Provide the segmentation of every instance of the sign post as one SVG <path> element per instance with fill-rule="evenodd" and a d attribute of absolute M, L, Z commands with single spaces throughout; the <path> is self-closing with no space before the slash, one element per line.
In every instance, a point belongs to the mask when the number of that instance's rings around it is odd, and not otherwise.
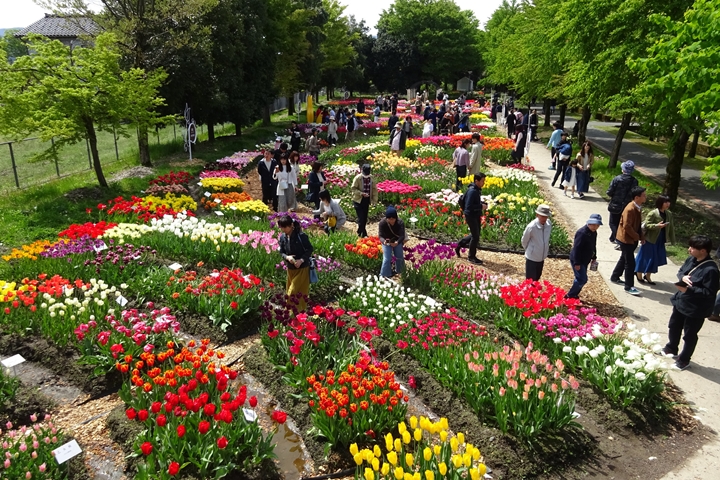
<path fill-rule="evenodd" d="M 184 112 L 184 118 L 186 127 L 184 136 L 185 138 L 184 149 L 189 152 L 189 158 L 192 162 L 192 144 L 196 143 L 197 137 L 197 129 L 195 121 L 192 117 L 192 113 L 190 107 L 186 104 Z"/>

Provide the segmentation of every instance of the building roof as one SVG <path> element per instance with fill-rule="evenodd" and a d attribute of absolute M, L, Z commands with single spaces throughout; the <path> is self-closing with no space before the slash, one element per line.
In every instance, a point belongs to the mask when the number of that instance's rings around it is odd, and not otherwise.
<path fill-rule="evenodd" d="M 45 17 L 27 27 L 15 32 L 14 37 L 22 37 L 31 34 L 37 34 L 45 36 L 49 38 L 76 38 L 80 36 L 87 35 L 93 36 L 100 30 L 99 26 L 90 18 L 77 16 L 70 17 L 60 16 L 52 14 L 45 14 Z"/>

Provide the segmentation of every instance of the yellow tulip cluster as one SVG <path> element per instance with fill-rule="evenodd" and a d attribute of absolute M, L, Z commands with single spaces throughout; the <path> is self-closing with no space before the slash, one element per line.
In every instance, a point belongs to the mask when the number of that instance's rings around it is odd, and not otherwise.
<path fill-rule="evenodd" d="M 262 214 L 266 214 L 270 213 L 270 209 L 266 204 L 259 200 L 251 200 L 253 201 L 237 202 L 231 203 L 223 205 L 220 208 L 225 211 L 233 211 L 237 213 Z"/>
<path fill-rule="evenodd" d="M 21 246 L 20 248 L 13 248 L 10 254 L 2 256 L 2 260 L 9 261 L 16 259 L 20 259 L 27 258 L 25 259 L 37 260 L 37 256 L 47 248 L 52 246 L 57 242 L 52 242 L 45 240 L 38 240 L 30 244 Z"/>
<path fill-rule="evenodd" d="M 527 197 L 520 194 L 515 194 L 501 193 L 493 199 L 493 203 L 489 207 L 489 211 L 497 210 L 501 208 L 505 208 L 510 211 L 517 210 L 527 211 L 530 208 L 534 209 L 538 205 L 545 203 L 548 203 L 544 199 L 536 197 Z"/>
<path fill-rule="evenodd" d="M 185 195 L 180 195 L 178 196 L 172 193 L 166 193 L 164 197 L 160 197 L 152 195 L 147 196 L 143 198 L 142 206 L 147 206 L 150 212 L 155 212 L 158 207 L 163 206 L 168 208 L 176 212 L 187 211 L 193 211 L 197 210 L 197 204 L 192 197 Z"/>
<path fill-rule="evenodd" d="M 509 180 L 504 178 L 487 176 L 485 179 L 484 188 L 491 188 L 495 187 L 500 188 L 504 188 L 509 182 Z M 459 178 L 463 185 L 468 185 L 474 182 L 474 175 L 467 175 L 469 176 Z"/>
<path fill-rule="evenodd" d="M 488 116 L 484 114 L 480 113 L 475 113 L 470 115 L 470 120 L 474 122 L 488 121 L 490 120 Z"/>
<path fill-rule="evenodd" d="M 407 139 L 406 142 L 406 148 L 418 147 L 422 145 L 422 143 L 420 140 L 414 139 Z"/>
<path fill-rule="evenodd" d="M 359 450 L 357 444 L 352 444 L 349 450 L 357 466 L 355 476 L 355 480 L 431 480 L 447 478 L 455 478 L 460 471 L 467 471 L 471 480 L 479 480 L 486 472 L 479 449 L 466 441 L 463 433 L 450 437 L 448 430 L 448 420 L 442 417 L 438 422 L 431 422 L 428 418 L 411 416 L 408 425 L 401 421 L 398 425 L 399 438 L 394 438 L 391 432 L 384 437 L 386 454 L 379 445 Z M 413 446 L 406 451 L 406 446 Z"/>
<path fill-rule="evenodd" d="M 29 284 L 25 285 L 21 285 L 20 288 L 16 289 L 16 282 L 7 282 L 3 280 L 0 280 L 0 302 L 9 302 L 13 301 L 16 297 L 18 292 L 25 291 L 36 291 L 36 286 Z"/>
<path fill-rule="evenodd" d="M 384 166 L 391 168 L 419 169 L 420 167 L 417 162 L 403 157 L 398 157 L 388 152 L 377 152 L 372 156 L 368 156 L 366 160 L 372 161 L 375 165 Z"/>
<path fill-rule="evenodd" d="M 211 177 L 207 178 L 203 178 L 200 182 L 202 187 L 210 191 L 240 191 L 244 185 L 244 183 L 241 179 L 225 177 Z"/>

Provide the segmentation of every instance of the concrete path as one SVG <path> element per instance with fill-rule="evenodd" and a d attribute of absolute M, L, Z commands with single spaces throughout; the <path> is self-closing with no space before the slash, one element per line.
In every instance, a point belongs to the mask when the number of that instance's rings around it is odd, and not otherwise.
<path fill-rule="evenodd" d="M 638 326 L 660 334 L 665 339 L 667 335 L 667 325 L 671 312 L 670 296 L 675 292 L 676 273 L 679 267 L 671 262 L 653 276 L 656 286 L 635 283 L 642 294 L 636 297 L 624 292 L 624 287 L 609 282 L 610 275 L 620 255 L 609 240 L 607 202 L 591 189 L 583 200 L 564 197 L 562 190 L 549 187 L 555 171 L 548 170 L 550 153 L 543 144 L 532 143 L 530 149 L 531 164 L 536 168 L 537 178 L 550 192 L 548 200 L 552 202 L 555 215 L 564 218 L 574 231 L 569 232 L 571 240 L 576 230 L 583 226 L 591 213 L 598 213 L 602 215 L 604 225 L 598 230 L 597 254 L 599 263 L 598 273 Z M 700 339 L 689 369 L 670 372 L 670 377 L 685 393 L 687 399 L 701 421 L 715 432 L 720 431 L 720 355 L 720 324 L 706 321 L 700 333 Z M 677 458 L 677 469 L 664 476 L 665 480 L 680 480 L 720 478 L 720 440 L 716 437 L 691 459 Z M 570 288 L 573 276 L 568 264 L 568 278 L 564 288 Z M 590 281 L 600 281 L 597 275 L 590 275 Z"/>
<path fill-rule="evenodd" d="M 680 184 L 680 196 L 696 203 L 706 208 L 717 216 L 720 216 L 720 189 L 709 189 L 702 183 L 701 178 L 703 171 L 691 165 L 684 164 L 682 170 L 682 176 Z M 668 160 L 667 155 L 658 153 L 641 145 L 624 139 L 621 148 L 620 157 L 623 161 L 632 160 L 635 164 L 637 169 L 645 175 L 654 179 L 662 185 L 665 179 Z M 609 155 L 614 145 L 616 136 L 597 127 L 610 127 L 619 126 L 619 122 L 607 122 L 591 121 L 588 125 L 587 137 Z M 577 119 L 572 117 L 566 117 L 565 128 L 570 131 Z M 553 117 L 554 122 L 558 117 Z"/>

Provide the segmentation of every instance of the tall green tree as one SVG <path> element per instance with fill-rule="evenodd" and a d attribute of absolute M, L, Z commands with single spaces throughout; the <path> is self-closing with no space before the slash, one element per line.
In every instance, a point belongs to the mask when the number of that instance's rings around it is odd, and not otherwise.
<path fill-rule="evenodd" d="M 323 84 L 327 87 L 328 97 L 341 81 L 341 76 L 344 69 L 356 60 L 357 54 L 353 44 L 358 38 L 358 34 L 350 28 L 349 20 L 344 14 L 346 7 L 335 0 L 323 0 L 323 7 L 327 15 L 327 20 L 323 27 L 323 38 L 320 48 L 322 56 L 321 72 Z"/>
<path fill-rule="evenodd" d="M 15 37 L 14 33 L 18 31 L 17 29 L 9 29 L 5 31 L 3 36 L 0 40 L 0 44 L 7 53 L 9 59 L 12 60 L 28 54 L 28 49 L 21 39 Z"/>
<path fill-rule="evenodd" d="M 128 130 L 139 125 L 151 125 L 162 120 L 153 112 L 164 103 L 156 91 L 166 76 L 160 68 L 148 74 L 137 67 L 126 71 L 120 69 L 120 56 L 113 34 L 103 34 L 97 37 L 93 47 L 67 47 L 57 40 L 51 41 L 44 37 L 31 36 L 28 43 L 34 55 L 23 56 L 11 65 L 6 63 L 7 53 L 4 49 L 0 53 L 3 57 L 0 63 L 0 132 L 13 138 L 22 138 L 32 133 L 47 141 L 54 139 L 54 145 L 44 152 L 46 157 L 53 157 L 61 146 L 76 143 L 85 139 L 89 142 L 93 165 L 99 184 L 107 188 L 97 147 L 97 131 L 111 132 L 115 129 L 127 136 Z"/>
<path fill-rule="evenodd" d="M 376 39 L 373 44 L 369 64 L 373 84 L 381 91 L 401 91 L 419 80 L 428 80 L 423 78 L 421 56 L 416 45 L 412 41 L 401 36 L 379 31 Z"/>

